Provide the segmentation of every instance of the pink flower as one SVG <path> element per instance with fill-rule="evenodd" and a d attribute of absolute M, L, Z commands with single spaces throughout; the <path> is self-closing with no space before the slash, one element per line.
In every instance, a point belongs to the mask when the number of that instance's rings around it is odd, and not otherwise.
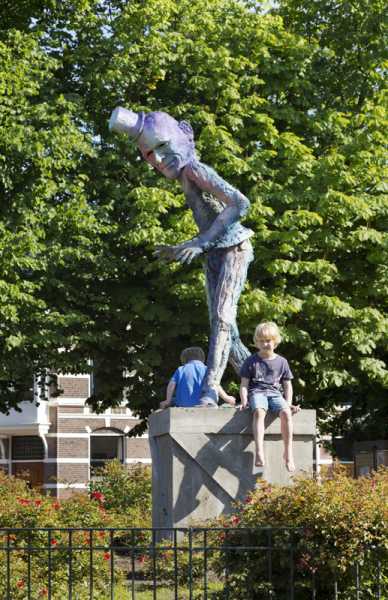
<path fill-rule="evenodd" d="M 231 520 L 231 524 L 234 526 L 237 526 L 240 522 L 241 521 L 240 517 L 239 517 L 235 515 L 236 516 L 233 516 Z"/>
<path fill-rule="evenodd" d="M 105 501 L 105 497 L 103 493 L 99 491 L 93 491 L 91 494 L 91 498 L 96 500 L 99 502 L 104 503 Z"/>
<path fill-rule="evenodd" d="M 55 508 L 53 509 L 58 510 L 60 507 L 61 506 L 59 501 L 57 501 L 52 504 L 52 508 Z"/>
<path fill-rule="evenodd" d="M 248 495 L 245 499 L 245 504 L 251 504 L 253 501 L 253 499 L 251 495 Z"/>
<path fill-rule="evenodd" d="M 25 506 L 29 505 L 30 504 L 30 500 L 28 499 L 22 498 L 18 498 L 17 500 L 20 505 Z"/>
<path fill-rule="evenodd" d="M 25 584 L 24 580 L 20 579 L 22 580 L 18 580 L 16 583 L 17 588 L 21 589 L 22 588 L 23 588 Z"/>
<path fill-rule="evenodd" d="M 104 552 L 103 557 L 104 560 L 109 560 L 111 556 L 110 552 Z"/>
<path fill-rule="evenodd" d="M 34 502 L 34 503 L 36 507 L 40 507 L 42 504 L 42 500 L 36 499 Z"/>

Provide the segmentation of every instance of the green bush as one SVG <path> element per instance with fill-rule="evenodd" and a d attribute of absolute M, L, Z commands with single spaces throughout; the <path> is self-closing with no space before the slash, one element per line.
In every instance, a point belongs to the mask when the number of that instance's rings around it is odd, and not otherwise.
<path fill-rule="evenodd" d="M 23 480 L 6 476 L 0 470 L 0 528 L 15 528 L 12 532 L 0 531 L 0 598 L 10 597 L 14 600 L 26 599 L 30 571 L 31 597 L 37 599 L 48 595 L 50 586 L 52 600 L 61 600 L 67 595 L 68 574 L 70 562 L 72 571 L 73 589 L 77 591 L 77 600 L 89 599 L 89 569 L 92 569 L 95 594 L 103 593 L 110 579 L 111 540 L 109 534 L 101 530 L 91 534 L 87 528 L 102 528 L 117 526 L 117 515 L 106 510 L 102 503 L 92 499 L 87 494 L 74 494 L 71 498 L 61 501 L 48 496 L 44 496 L 29 488 Z M 10 558 L 10 589 L 7 591 L 7 554 Z M 93 566 L 90 566 L 90 548 L 91 544 L 100 548 L 93 551 Z M 86 530 L 69 533 L 61 528 L 86 528 Z M 49 532 L 43 528 L 55 528 Z M 73 546 L 73 551 L 69 552 L 69 545 Z M 37 550 L 28 551 L 27 546 Z M 49 581 L 49 562 L 51 580 Z"/>
<path fill-rule="evenodd" d="M 151 488 L 151 468 L 140 463 L 135 464 L 129 468 L 124 466 L 117 460 L 111 460 L 95 472 L 95 478 L 89 483 L 89 490 L 91 499 L 103 504 L 104 508 L 108 511 L 113 519 L 118 530 L 114 532 L 113 541 L 117 549 L 117 553 L 121 555 L 133 555 L 137 557 L 142 556 L 145 548 L 152 544 L 152 532 L 137 531 L 126 532 L 125 528 L 148 528 L 152 527 L 151 518 L 152 507 Z M 133 547 L 137 549 L 131 551 Z"/>
<path fill-rule="evenodd" d="M 18 600 L 26 597 L 29 578 L 31 586 L 31 598 L 47 597 L 50 588 L 52 600 L 61 599 L 67 595 L 68 575 L 71 562 L 73 588 L 77 593 L 77 600 L 89 599 L 89 569 L 92 569 L 94 597 L 104 597 L 104 591 L 110 580 L 111 546 L 121 545 L 127 546 L 132 544 L 149 547 L 151 536 L 140 532 L 129 536 L 119 530 L 129 527 L 150 527 L 151 501 L 151 484 L 150 469 L 137 464 L 128 470 L 117 461 L 113 461 L 98 471 L 98 480 L 91 482 L 89 493 L 74 494 L 68 499 L 59 501 L 29 488 L 24 480 L 9 476 L 0 471 L 0 528 L 8 528 L 16 530 L 8 533 L 0 530 L 0 598 L 7 597 L 7 556 L 10 556 L 10 597 Z M 90 549 L 93 545 L 93 567 L 90 566 Z M 117 584 L 122 576 L 116 568 L 115 577 Z M 80 531 L 60 531 L 67 528 L 84 528 Z M 27 546 L 40 549 L 32 552 L 27 551 Z M 115 532 L 103 531 L 105 528 L 115 528 Z M 91 533 L 87 528 L 98 528 Z M 22 531 L 23 527 L 33 531 Z M 49 562 L 51 578 L 49 582 Z M 70 544 L 74 550 L 69 552 Z"/>
<path fill-rule="evenodd" d="M 231 546 L 232 550 L 221 552 L 213 567 L 220 573 L 226 570 L 229 574 L 229 592 L 235 600 L 250 600 L 267 597 L 270 592 L 278 599 L 285 597 L 290 575 L 290 559 L 294 566 L 294 576 L 298 600 L 311 597 L 313 581 L 316 588 L 316 597 L 326 599 L 332 597 L 336 578 L 342 600 L 355 598 L 355 568 L 359 565 L 360 586 L 363 590 L 363 598 L 376 599 L 377 571 L 377 558 L 381 564 L 380 581 L 383 591 L 382 598 L 388 598 L 388 469 L 381 469 L 373 475 L 356 479 L 349 478 L 342 469 L 336 469 L 331 477 L 321 481 L 304 478 L 296 479 L 295 484 L 289 487 L 275 487 L 265 482 L 242 504 L 238 505 L 236 513 L 232 517 L 220 519 L 217 524 L 238 528 L 223 535 L 223 546 Z M 232 547 L 245 545 L 272 546 L 272 587 L 269 582 L 268 551 L 234 551 Z M 267 528 L 257 532 L 245 528 Z M 290 549 L 291 543 L 294 548 L 293 555 Z"/>
<path fill-rule="evenodd" d="M 96 478 L 90 482 L 89 487 L 91 498 L 98 499 L 102 497 L 105 509 L 112 513 L 116 513 L 122 527 L 151 527 L 151 512 L 152 508 L 151 491 L 151 468 L 140 463 L 135 464 L 129 468 L 124 466 L 117 460 L 107 462 L 103 467 L 95 471 Z"/>
<path fill-rule="evenodd" d="M 338 591 L 342 600 L 353 600 L 356 596 L 354 566 L 360 564 L 359 577 L 364 599 L 376 599 L 376 556 L 382 561 L 380 577 L 382 600 L 388 600 L 388 509 L 386 501 L 388 494 L 388 469 L 382 469 L 371 476 L 355 480 L 348 477 L 343 469 L 337 468 L 331 476 L 323 480 L 298 478 L 293 486 L 284 487 L 272 486 L 265 482 L 241 504 L 237 504 L 235 514 L 202 525 L 206 527 L 218 527 L 222 530 L 207 532 L 207 546 L 213 548 L 207 552 L 208 579 L 219 590 L 210 592 L 212 600 L 229 597 L 235 600 L 258 600 L 266 598 L 286 599 L 288 595 L 292 564 L 296 598 L 306 600 L 312 598 L 312 584 L 314 579 L 317 600 L 327 600 L 334 595 L 334 579 L 338 581 Z M 143 540 L 136 540 L 136 555 L 144 576 L 152 580 L 155 567 L 158 580 L 167 585 L 174 583 L 176 577 L 179 586 L 186 587 L 190 579 L 200 589 L 204 576 L 204 533 L 194 529 L 191 543 L 186 535 L 179 543 L 179 550 L 175 552 L 169 539 L 162 541 L 152 553 L 150 534 L 145 534 Z M 269 555 L 266 548 L 271 545 L 272 572 L 269 578 Z M 244 547 L 260 546 L 258 550 L 243 550 Z M 190 545 L 194 550 L 190 559 Z M 175 575 L 175 563 L 179 571 Z"/>
<path fill-rule="evenodd" d="M 145 577 L 150 580 L 153 578 L 154 568 L 158 579 L 165 585 L 170 585 L 187 586 L 189 581 L 196 582 L 203 580 L 204 574 L 204 556 L 203 549 L 199 552 L 194 551 L 190 554 L 190 544 L 187 534 L 178 542 L 178 549 L 175 549 L 172 541 L 168 539 L 163 540 L 158 544 L 154 552 L 150 549 L 145 551 L 138 557 Z M 202 546 L 201 541 L 203 537 L 194 535 L 192 539 L 193 546 Z"/>

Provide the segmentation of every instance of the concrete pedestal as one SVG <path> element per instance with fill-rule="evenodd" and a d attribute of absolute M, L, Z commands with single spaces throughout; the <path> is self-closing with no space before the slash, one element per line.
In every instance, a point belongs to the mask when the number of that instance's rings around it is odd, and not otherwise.
<path fill-rule="evenodd" d="M 149 436 L 152 458 L 153 484 L 153 527 L 186 527 L 231 511 L 233 500 L 243 500 L 254 487 L 260 477 L 273 484 L 286 485 L 292 483 L 292 478 L 285 468 L 283 458 L 283 445 L 280 429 L 280 419 L 270 415 L 266 416 L 265 445 L 266 465 L 264 469 L 254 466 L 254 446 L 252 434 L 252 416 L 250 412 L 229 408 L 212 409 L 208 408 L 170 408 L 152 414 L 149 421 Z M 313 468 L 313 451 L 316 433 L 315 410 L 302 410 L 293 417 L 294 427 L 294 454 L 297 474 L 302 472 L 311 473 Z"/>

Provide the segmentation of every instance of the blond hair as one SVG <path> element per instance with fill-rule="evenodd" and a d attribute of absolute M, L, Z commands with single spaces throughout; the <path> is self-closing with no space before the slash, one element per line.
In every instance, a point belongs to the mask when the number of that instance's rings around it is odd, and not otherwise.
<path fill-rule="evenodd" d="M 198 360 L 202 362 L 205 362 L 205 354 L 202 348 L 200 347 L 189 347 L 184 349 L 181 353 L 180 358 L 182 363 L 185 364 L 193 360 Z"/>
<path fill-rule="evenodd" d="M 262 322 L 256 327 L 253 338 L 254 343 L 256 347 L 259 339 L 263 337 L 268 337 L 274 340 L 277 347 L 281 341 L 281 337 L 279 329 L 276 323 L 272 322 Z"/>

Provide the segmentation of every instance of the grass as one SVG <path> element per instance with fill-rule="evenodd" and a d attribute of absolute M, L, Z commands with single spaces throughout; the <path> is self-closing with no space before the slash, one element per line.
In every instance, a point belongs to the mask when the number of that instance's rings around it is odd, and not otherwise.
<path fill-rule="evenodd" d="M 132 598 L 131 588 L 126 586 L 124 587 L 120 586 L 115 590 L 114 599 L 117 600 L 131 600 Z M 143 589 L 136 587 L 135 600 L 154 600 L 153 591 L 149 589 Z M 166 588 L 159 588 L 158 586 L 157 595 L 158 600 L 173 600 L 174 596 L 173 590 Z"/>
<path fill-rule="evenodd" d="M 135 600 L 154 600 L 154 597 L 152 587 L 148 584 L 137 584 L 135 590 Z M 115 589 L 114 600 L 132 600 L 131 585 L 124 586 L 120 585 Z M 161 587 L 157 586 L 157 600 L 174 600 L 175 598 L 174 588 L 170 587 Z M 219 591 L 224 587 L 219 583 L 209 583 L 208 589 L 209 593 Z M 189 590 L 180 588 L 178 594 L 179 600 L 189 600 Z M 203 591 L 197 588 L 197 592 L 193 591 L 193 598 L 203 598 Z M 97 600 L 110 600 L 110 594 L 109 597 L 100 598 Z M 200 595 L 197 593 L 201 591 Z"/>

